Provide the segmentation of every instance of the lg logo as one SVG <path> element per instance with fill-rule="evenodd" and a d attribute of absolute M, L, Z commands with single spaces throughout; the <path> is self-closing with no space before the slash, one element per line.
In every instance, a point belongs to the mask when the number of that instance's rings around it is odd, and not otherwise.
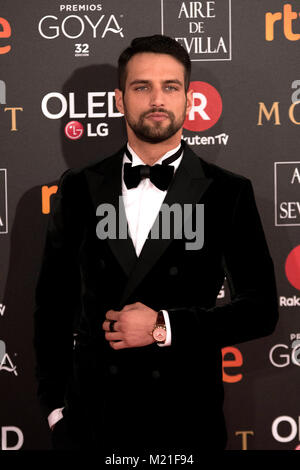
<path fill-rule="evenodd" d="M 72 140 L 76 140 L 82 137 L 84 130 L 83 126 L 80 122 L 76 121 L 70 121 L 65 127 L 65 134 L 68 138 Z"/>
<path fill-rule="evenodd" d="M 52 120 L 62 118 L 66 114 L 71 118 L 76 118 L 66 124 L 64 131 L 67 137 L 72 140 L 79 140 L 84 134 L 88 137 L 105 137 L 109 135 L 109 126 L 108 122 L 86 122 L 83 124 L 75 119 L 90 119 L 119 118 L 123 115 L 115 110 L 115 93 L 111 91 L 106 92 L 87 92 L 86 107 L 80 111 L 76 108 L 76 97 L 74 92 L 70 92 L 66 98 L 62 93 L 55 92 L 51 92 L 45 95 L 42 100 L 41 107 L 44 116 Z"/>

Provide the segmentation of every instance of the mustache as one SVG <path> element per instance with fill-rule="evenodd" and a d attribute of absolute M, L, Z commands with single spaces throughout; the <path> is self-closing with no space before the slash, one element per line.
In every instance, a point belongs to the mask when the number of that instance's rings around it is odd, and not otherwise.
<path fill-rule="evenodd" d="M 147 115 L 154 113 L 163 113 L 168 115 L 170 119 L 173 119 L 174 117 L 174 113 L 163 108 L 153 108 L 141 114 L 140 118 L 142 119 L 146 117 L 147 117 Z"/>

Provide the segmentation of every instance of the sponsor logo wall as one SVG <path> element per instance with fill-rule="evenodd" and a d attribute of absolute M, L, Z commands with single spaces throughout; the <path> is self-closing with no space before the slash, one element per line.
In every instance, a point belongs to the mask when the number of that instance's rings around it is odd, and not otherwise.
<path fill-rule="evenodd" d="M 299 386 L 300 372 L 300 335 L 299 324 L 300 302 L 300 171 L 299 144 L 300 105 L 300 71 L 298 61 L 300 42 L 300 7 L 298 1 L 267 0 L 260 2 L 229 0 L 202 1 L 162 0 L 105 0 L 98 2 L 79 1 L 67 4 L 56 0 L 38 3 L 3 0 L 0 13 L 0 359 L 0 450 L 42 450 L 50 448 L 50 436 L 37 401 L 32 340 L 34 293 L 48 217 L 59 178 L 67 168 L 83 166 L 101 160 L 123 145 L 125 136 L 122 115 L 116 110 L 114 90 L 117 86 L 116 64 L 119 53 L 137 36 L 161 33 L 172 36 L 190 53 L 193 68 L 190 87 L 193 91 L 193 106 L 184 123 L 183 137 L 197 154 L 212 163 L 251 179 L 258 207 L 276 271 L 280 317 L 276 331 L 271 336 L 247 343 L 233 345 L 222 350 L 225 397 L 225 414 L 228 431 L 228 450 L 300 450 Z M 226 279 L 216 302 L 221 305 L 231 300 Z"/>

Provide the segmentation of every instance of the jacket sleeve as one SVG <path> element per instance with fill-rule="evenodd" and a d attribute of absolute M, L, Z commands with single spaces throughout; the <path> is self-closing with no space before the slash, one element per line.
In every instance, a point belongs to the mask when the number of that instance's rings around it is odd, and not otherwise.
<path fill-rule="evenodd" d="M 44 251 L 35 294 L 34 329 L 34 345 L 36 357 L 36 373 L 38 381 L 38 394 L 41 404 L 46 416 L 54 409 L 64 406 L 64 398 L 67 382 L 72 370 L 73 340 L 73 325 L 74 319 L 80 308 L 80 274 L 78 262 L 77 243 L 78 222 L 79 218 L 77 203 L 74 194 L 73 170 L 67 170 L 62 176 L 60 180 L 57 193 L 53 196 L 49 218 Z"/>
<path fill-rule="evenodd" d="M 278 319 L 278 310 L 276 286 L 273 263 L 267 245 L 250 180 L 243 179 L 233 212 L 229 228 L 224 235 L 224 250 L 223 254 L 224 268 L 230 290 L 231 300 L 228 304 L 205 309 L 199 305 L 188 308 L 174 308 L 168 309 L 172 332 L 172 345 L 179 345 L 187 333 L 186 326 L 182 332 L 183 321 L 188 327 L 190 342 L 198 342 L 202 335 L 212 334 L 220 347 L 223 347 L 251 340 L 271 334 L 274 330 Z"/>

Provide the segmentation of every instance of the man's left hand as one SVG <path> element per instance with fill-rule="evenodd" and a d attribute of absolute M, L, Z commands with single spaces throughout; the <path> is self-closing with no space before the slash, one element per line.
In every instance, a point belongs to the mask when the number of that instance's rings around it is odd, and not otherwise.
<path fill-rule="evenodd" d="M 121 349 L 145 346 L 154 343 L 152 333 L 157 317 L 157 312 L 143 304 L 137 301 L 136 303 L 124 306 L 121 311 L 110 310 L 106 312 L 106 319 L 103 323 L 102 327 L 105 331 L 105 337 L 109 342 L 110 346 L 114 349 Z M 113 332 L 110 331 L 110 320 L 114 321 Z"/>

